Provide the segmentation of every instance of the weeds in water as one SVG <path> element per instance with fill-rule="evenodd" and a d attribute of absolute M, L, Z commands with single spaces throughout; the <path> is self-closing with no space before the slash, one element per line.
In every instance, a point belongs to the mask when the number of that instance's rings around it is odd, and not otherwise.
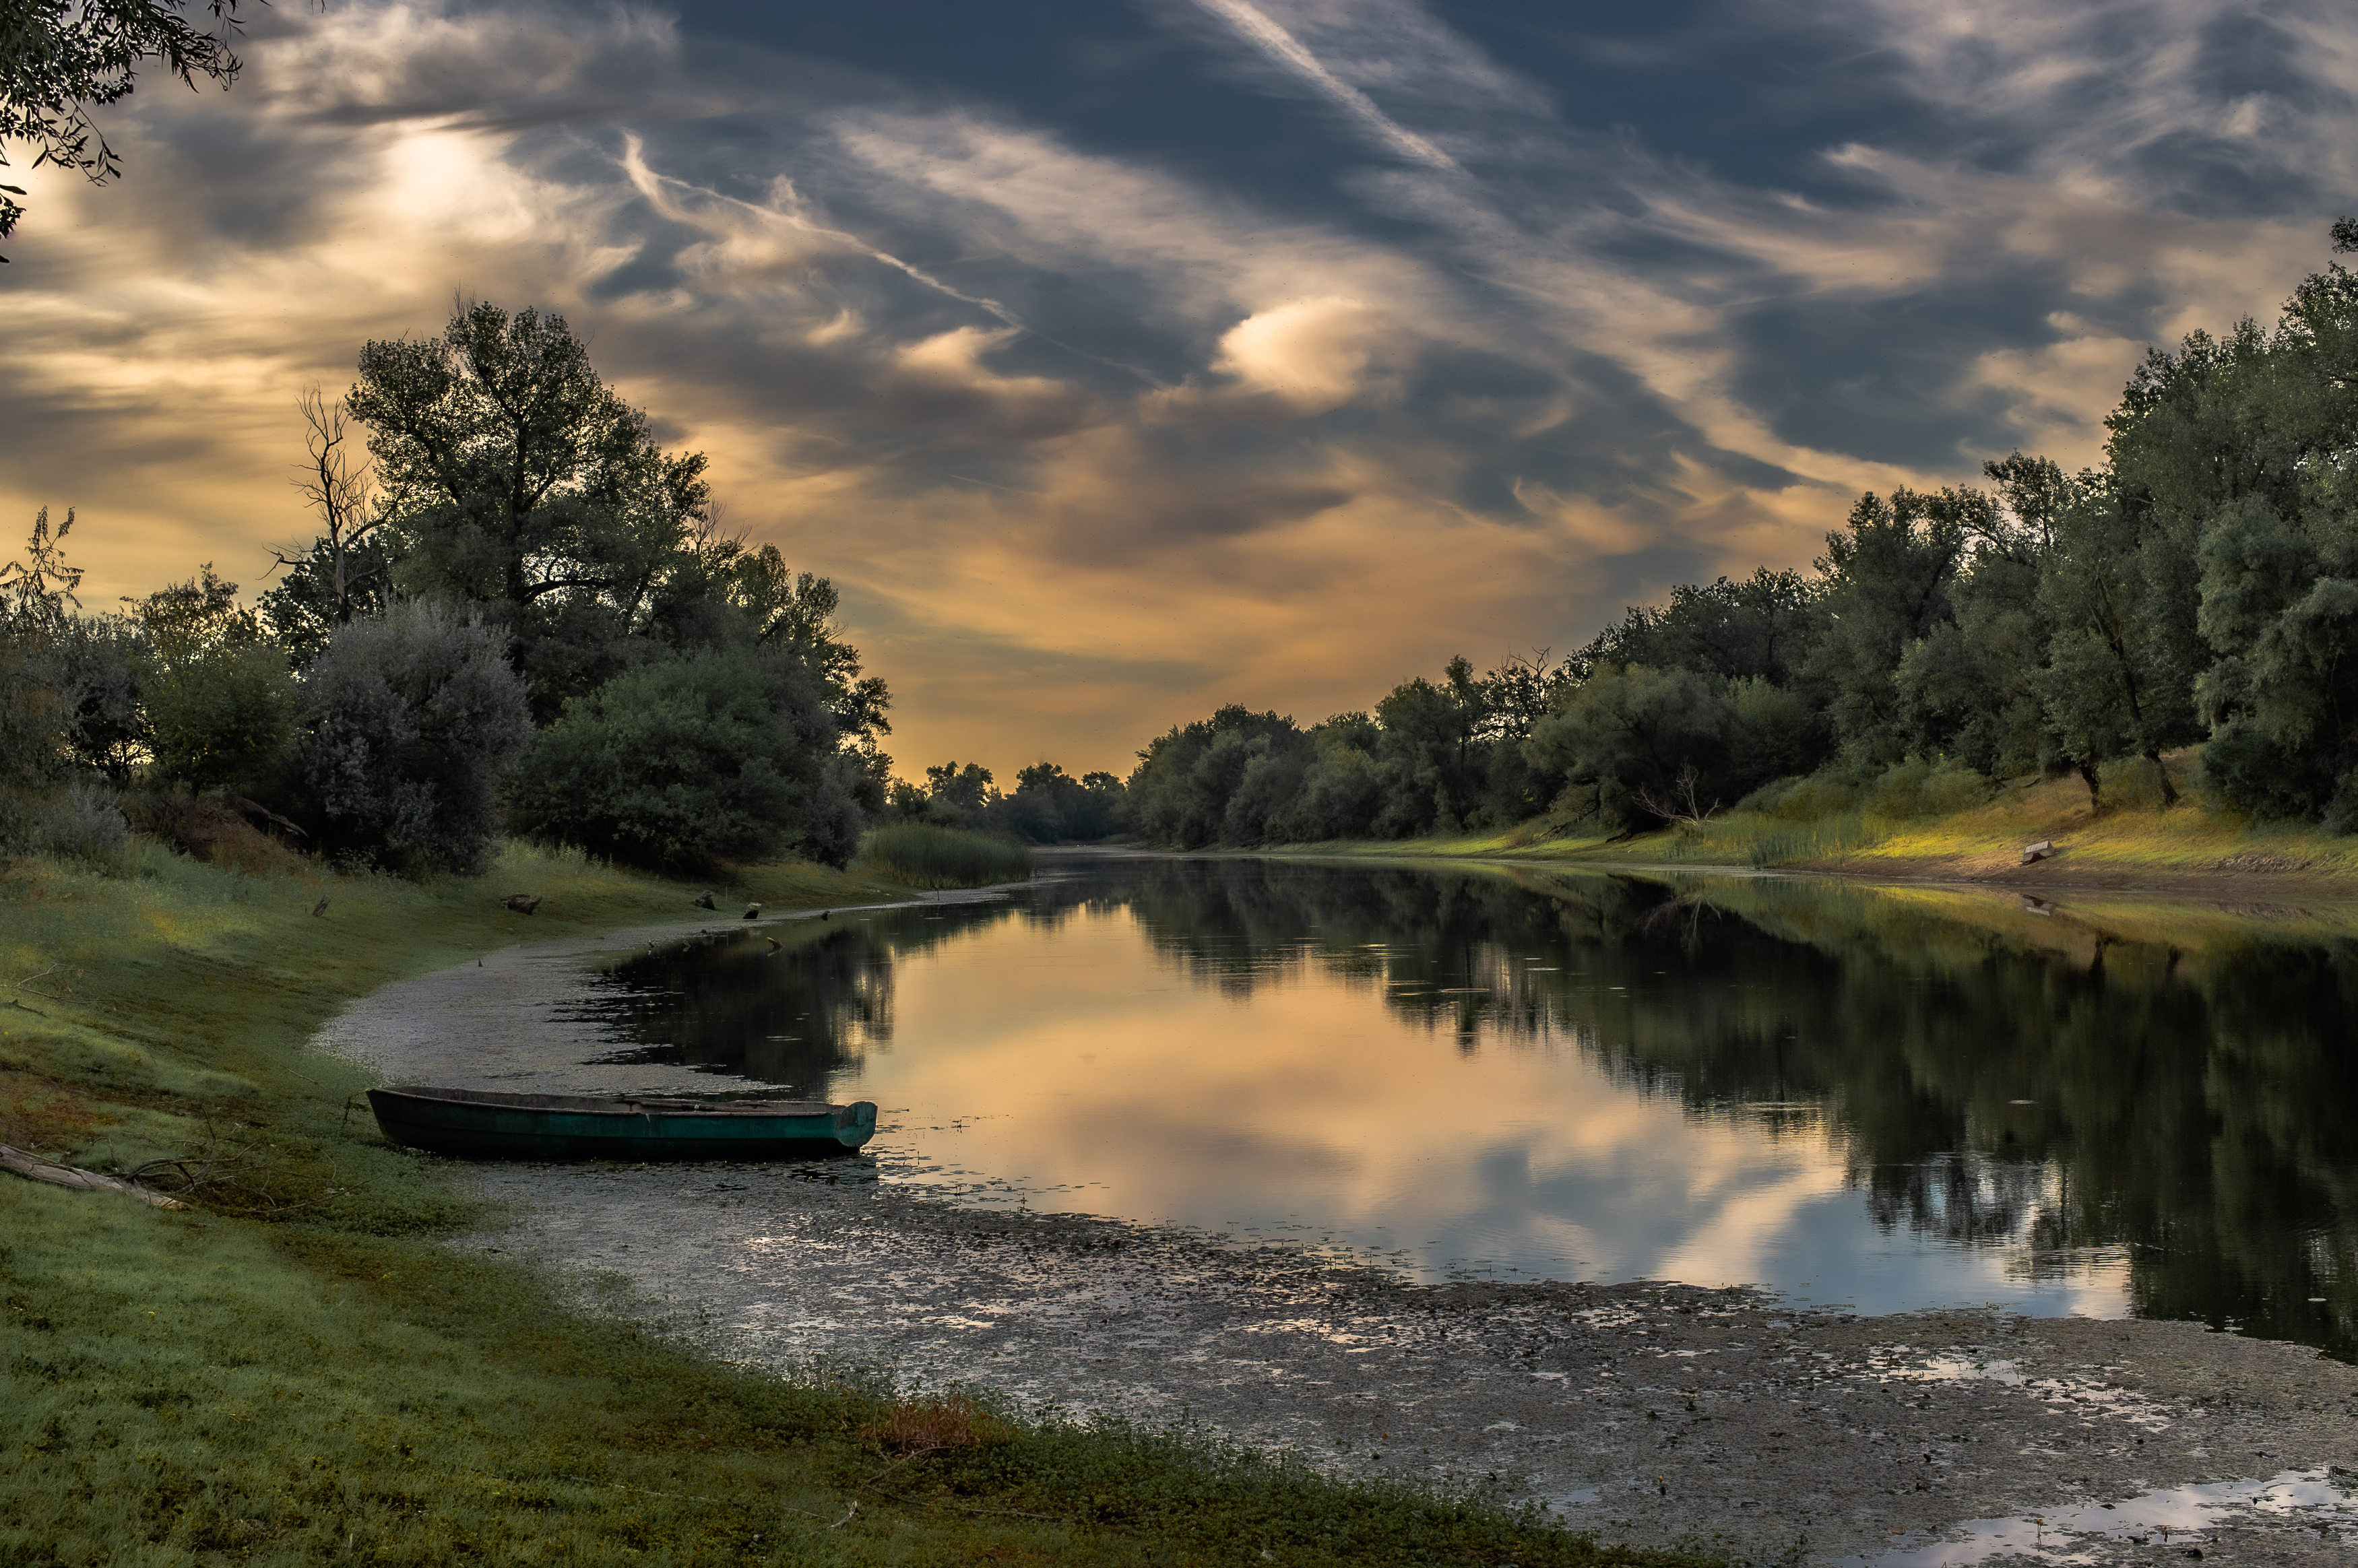
<path fill-rule="evenodd" d="M 863 842 L 854 867 L 922 889 L 968 887 L 1028 880 L 1033 869 L 1031 850 L 1014 840 L 993 835 L 919 824 L 907 824 L 877 828 Z"/>

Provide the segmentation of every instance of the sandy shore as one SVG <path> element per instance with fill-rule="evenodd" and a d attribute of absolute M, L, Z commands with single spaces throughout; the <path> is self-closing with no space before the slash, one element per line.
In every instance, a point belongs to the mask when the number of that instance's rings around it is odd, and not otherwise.
<path fill-rule="evenodd" d="M 1867 1317 L 1795 1311 L 1756 1292 L 1647 1283 L 1424 1286 L 1310 1254 L 1090 1218 L 978 1208 L 892 1184 L 864 1161 L 817 1166 L 482 1166 L 472 1175 L 514 1218 L 464 1244 L 526 1257 L 569 1274 L 590 1304 L 645 1318 L 725 1357 L 792 1374 L 817 1366 L 867 1368 L 906 1385 L 984 1387 L 1033 1411 L 1188 1423 L 1207 1436 L 1296 1453 L 1342 1474 L 1374 1469 L 1535 1499 L 1603 1540 L 1710 1545 L 1749 1562 L 1827 1562 L 1869 1553 L 1894 1564 L 2009 1561 L 2348 1563 L 2358 1541 L 2358 1370 L 2294 1346 L 2244 1340 L 2190 1325 L 1938 1313 Z M 579 1062 L 596 1030 L 568 1008 L 584 956 L 681 935 L 677 926 L 523 948 L 386 989 L 338 1019 L 320 1042 L 405 1077 L 486 1084 Z M 482 1052 L 483 1040 L 535 1042 L 523 1060 Z M 579 1087 L 595 1089 L 611 1069 L 579 1068 Z"/>

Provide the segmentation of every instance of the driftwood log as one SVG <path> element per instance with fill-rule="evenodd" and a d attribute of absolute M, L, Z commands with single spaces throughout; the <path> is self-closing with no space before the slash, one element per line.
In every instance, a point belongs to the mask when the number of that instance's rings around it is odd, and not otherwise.
<path fill-rule="evenodd" d="M 181 1210 L 189 1206 L 180 1201 L 132 1182 L 42 1160 L 15 1147 L 0 1143 L 0 1168 L 23 1177 L 76 1190 L 114 1192 L 135 1197 L 160 1209 Z"/>

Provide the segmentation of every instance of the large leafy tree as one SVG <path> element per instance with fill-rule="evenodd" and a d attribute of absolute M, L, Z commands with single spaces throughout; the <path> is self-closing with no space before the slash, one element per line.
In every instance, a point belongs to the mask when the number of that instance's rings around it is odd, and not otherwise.
<path fill-rule="evenodd" d="M 1896 675 L 1910 647 L 1955 617 L 1950 592 L 1976 534 L 1993 526 L 1991 498 L 1972 489 L 1921 492 L 1900 488 L 1887 500 L 1867 492 L 1855 504 L 1845 530 L 1828 535 L 1826 556 L 1819 559 L 1825 625 L 1811 654 L 1810 675 L 1825 684 L 1834 733 L 1855 762 L 1880 766 L 1899 760 L 1910 741 Z"/>
<path fill-rule="evenodd" d="M 200 77 L 226 88 L 242 68 L 227 41 L 237 27 L 237 0 L 209 0 L 216 31 L 203 32 L 189 24 L 187 0 L 0 0 L 0 167 L 7 167 L 6 143 L 28 144 L 36 150 L 31 166 L 51 165 L 81 172 L 94 183 L 103 183 L 122 174 L 119 157 L 90 116 L 91 108 L 116 103 L 132 92 L 138 71 L 153 63 L 192 88 Z M 0 188 L 0 239 L 12 235 L 25 210 L 12 199 L 25 192 L 12 183 Z"/>
<path fill-rule="evenodd" d="M 1985 475 L 1996 482 L 1998 506 L 1968 508 L 1966 560 L 1949 589 L 1952 619 L 1935 624 L 1904 654 L 1895 672 L 1903 730 L 1919 755 L 1951 755 L 1992 777 L 2012 776 L 2043 769 L 2051 748 L 2037 680 L 2048 657 L 2049 624 L 2039 600 L 2042 576 L 2052 552 L 2060 514 L 2085 485 L 2066 477 L 2052 460 L 2017 453 L 1984 465 Z"/>
<path fill-rule="evenodd" d="M 2212 734 L 2204 753 L 2205 773 L 2230 799 L 2265 815 L 2320 816 L 2343 831 L 2358 828 L 2358 276 L 2335 263 L 2297 289 L 2277 330 L 2242 375 L 2216 391 L 2233 394 L 2226 422 L 2239 436 L 2228 449 L 2246 455 L 2202 524 L 2197 554 L 2200 633 L 2219 657 L 2198 683 L 2196 696 Z M 2345 219 L 2333 228 L 2336 251 L 2358 251 L 2358 224 Z"/>
<path fill-rule="evenodd" d="M 644 416 L 603 384 L 562 316 L 479 302 L 460 311 L 438 338 L 367 342 L 346 408 L 369 427 L 384 508 L 401 557 L 395 575 L 406 594 L 466 603 L 510 638 L 540 719 L 552 719 L 567 699 L 594 690 L 631 662 L 630 638 L 648 633 L 662 591 L 698 558 L 693 547 L 709 517 L 704 456 L 664 452 Z"/>
<path fill-rule="evenodd" d="M 792 658 L 766 651 L 739 649 L 651 663 L 631 670 L 589 696 L 568 700 L 558 722 L 541 732 L 511 786 L 511 817 L 526 834 L 616 861 L 656 867 L 705 868 L 719 862 L 762 859 L 789 849 L 841 866 L 856 845 L 860 816 L 838 773 L 828 765 L 836 733 L 808 670 Z"/>
<path fill-rule="evenodd" d="M 1732 679 L 1764 678 L 1781 686 L 1794 683 L 1823 629 L 1822 587 L 1792 570 L 1772 571 L 1765 566 L 1740 582 L 1723 576 L 1711 584 L 1678 584 L 1661 608 L 1632 606 L 1574 659 L 1583 669 L 1615 664 L 1700 670 Z"/>

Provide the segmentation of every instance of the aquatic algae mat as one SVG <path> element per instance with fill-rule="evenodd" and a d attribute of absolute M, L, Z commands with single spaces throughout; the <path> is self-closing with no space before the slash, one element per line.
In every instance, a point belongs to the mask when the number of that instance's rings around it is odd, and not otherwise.
<path fill-rule="evenodd" d="M 1977 1519 L 2030 1520 L 2170 1487 L 2308 1471 L 2332 1477 L 2332 1505 L 2283 1514 L 2224 1505 L 2159 1530 L 2085 1541 L 2050 1531 L 2085 1562 L 2151 1563 L 2163 1544 L 2226 1563 L 2344 1563 L 2358 1543 L 2358 1370 L 2306 1349 L 2171 1323 L 2027 1318 L 1965 1311 L 1873 1317 L 1791 1310 L 1756 1292 L 1661 1284 L 1415 1286 L 1307 1253 L 1238 1246 L 1090 1218 L 972 1211 L 884 1186 L 768 1168 L 535 1171 L 487 1168 L 482 1190 L 512 1202 L 520 1219 L 473 1245 L 536 1258 L 605 1294 L 607 1309 L 730 1359 L 785 1371 L 856 1362 L 916 1387 L 979 1386 L 1022 1407 L 1194 1424 L 1206 1433 L 1302 1456 L 1331 1473 L 1458 1485 L 1492 1479 L 1604 1541 L 1707 1550 L 1743 1562 L 1814 1561 L 1923 1545 Z"/>

